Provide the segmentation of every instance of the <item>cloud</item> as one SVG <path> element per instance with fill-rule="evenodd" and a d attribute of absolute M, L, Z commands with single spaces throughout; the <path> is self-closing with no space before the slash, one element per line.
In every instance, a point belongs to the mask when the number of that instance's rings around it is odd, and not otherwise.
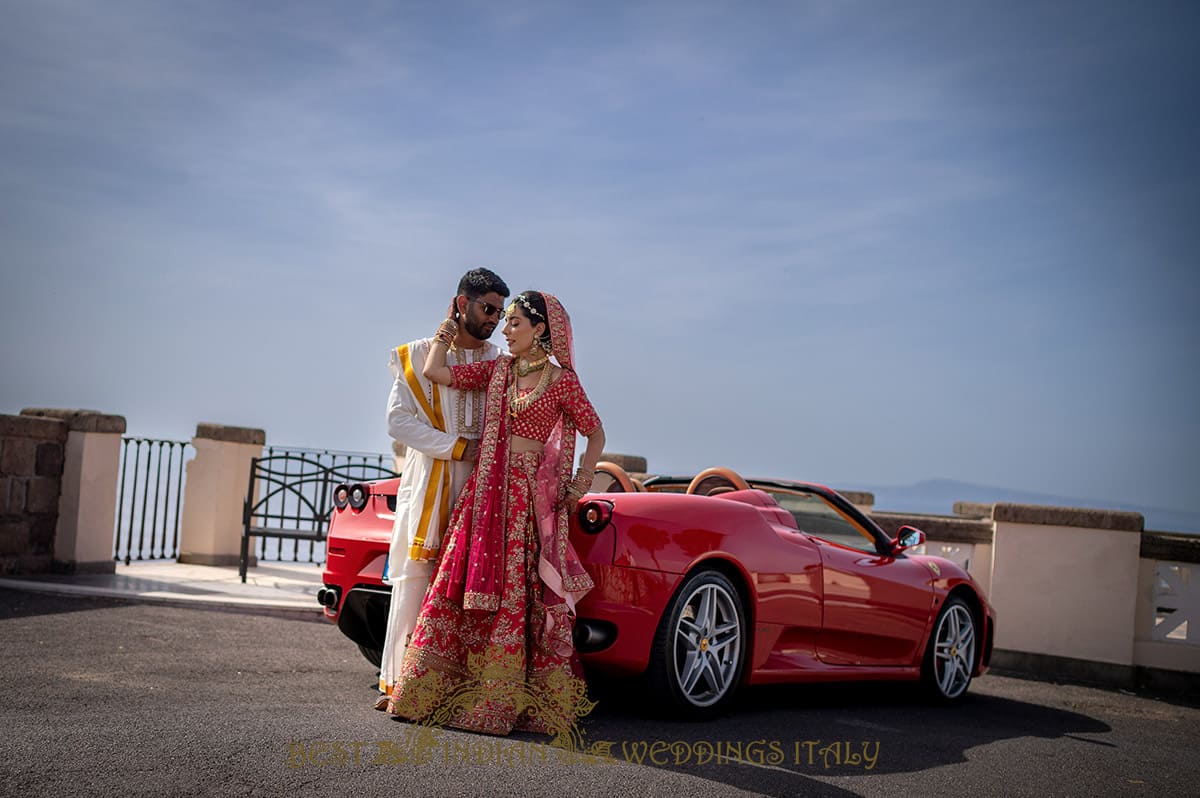
<path fill-rule="evenodd" d="M 459 273 L 479 263 L 497 268 L 515 289 L 541 286 L 562 296 L 577 324 L 584 380 L 604 411 L 612 442 L 678 471 L 724 462 L 756 473 L 906 483 L 936 475 L 1022 486 L 1020 480 L 1062 482 L 1059 492 L 1095 496 L 1087 480 L 1111 490 L 1119 475 L 1151 505 L 1179 492 L 1195 460 L 1168 433 L 1195 427 L 1194 378 L 1181 368 L 1196 347 L 1193 265 L 1197 113 L 1176 102 L 1197 80 L 1172 11 L 1080 13 L 1072 3 L 1017 10 L 968 5 L 662 3 L 580 9 L 553 3 L 324 6 L 124 2 L 114 7 L 51 1 L 13 6 L 0 33 L 0 229 L 7 246 L 0 316 L 4 361 L 20 378 L 0 388 L 3 408 L 60 403 L 104 407 L 130 416 L 189 429 L 200 418 L 268 427 L 272 441 L 344 448 L 386 448 L 378 410 L 388 385 L 382 352 L 432 328 Z M 36 330 L 41 358 L 25 354 Z"/>

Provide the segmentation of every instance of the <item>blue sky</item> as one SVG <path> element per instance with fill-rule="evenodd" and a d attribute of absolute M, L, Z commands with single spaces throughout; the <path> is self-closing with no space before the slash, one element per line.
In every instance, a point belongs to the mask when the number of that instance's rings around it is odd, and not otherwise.
<path fill-rule="evenodd" d="M 581 378 L 604 420 L 611 450 L 645 454 L 653 470 L 681 473 L 720 463 L 748 473 L 846 485 L 944 479 L 1200 511 L 1197 326 L 1200 192 L 1200 7 L 1191 2 L 438 3 L 0 2 L 0 239 L 4 243 L 0 320 L 0 413 L 32 406 L 87 407 L 126 415 L 130 433 L 186 439 L 201 420 L 265 428 L 271 444 L 386 451 L 387 349 L 433 331 L 463 270 L 486 264 L 512 286 L 555 292 L 574 317 Z"/>

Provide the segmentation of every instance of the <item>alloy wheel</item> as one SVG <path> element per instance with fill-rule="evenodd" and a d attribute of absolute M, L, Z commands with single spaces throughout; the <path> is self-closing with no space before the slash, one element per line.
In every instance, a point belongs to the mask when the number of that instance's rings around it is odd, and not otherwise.
<path fill-rule="evenodd" d="M 974 667 L 976 642 L 975 623 L 970 611 L 963 603 L 957 601 L 948 605 L 938 621 L 933 652 L 933 675 L 938 692 L 946 699 L 958 698 L 968 687 Z"/>
<path fill-rule="evenodd" d="M 738 674 L 743 636 L 738 600 L 723 584 L 710 582 L 696 586 L 684 601 L 673 635 L 673 673 L 677 685 L 687 702 L 698 708 L 709 707 L 721 700 L 733 687 Z"/>

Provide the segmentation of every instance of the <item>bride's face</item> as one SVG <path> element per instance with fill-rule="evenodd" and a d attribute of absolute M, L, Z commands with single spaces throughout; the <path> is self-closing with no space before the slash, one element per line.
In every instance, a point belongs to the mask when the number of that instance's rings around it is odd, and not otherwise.
<path fill-rule="evenodd" d="M 514 355 L 528 355 L 533 348 L 535 339 L 539 337 L 544 333 L 545 327 L 544 323 L 531 324 L 530 319 L 522 307 L 517 303 L 512 303 L 506 311 L 506 323 L 502 333 L 506 339 L 510 353 Z"/>

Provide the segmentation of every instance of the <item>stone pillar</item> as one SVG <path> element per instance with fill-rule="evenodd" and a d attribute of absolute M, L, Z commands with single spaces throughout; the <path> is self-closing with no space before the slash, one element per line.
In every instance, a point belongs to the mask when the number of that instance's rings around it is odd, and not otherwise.
<path fill-rule="evenodd" d="M 869 515 L 874 511 L 875 497 L 873 493 L 864 491 L 842 490 L 834 488 L 835 490 L 853 504 L 858 509 L 865 514 Z"/>
<path fill-rule="evenodd" d="M 68 428 L 61 420 L 26 416 L 2 415 L 0 419 L 0 574 L 24 574 L 43 573 L 51 570 L 54 553 L 64 459 Z M 110 527 L 109 540 L 111 545 L 112 531 Z"/>
<path fill-rule="evenodd" d="M 606 451 L 600 455 L 599 461 L 604 461 L 611 462 L 621 467 L 628 473 L 645 473 L 647 470 L 647 460 L 644 456 L 614 453 Z M 579 447 L 579 456 L 582 460 L 582 447 Z"/>
<path fill-rule="evenodd" d="M 1133 666 L 1141 540 L 1143 518 L 1139 513 L 998 503 L 992 507 L 991 516 L 995 526 L 990 600 L 997 613 L 996 649 L 1073 660 L 1081 660 L 1129 667 Z"/>
<path fill-rule="evenodd" d="M 35 476 L 27 483 L 26 508 L 29 513 L 45 513 L 52 507 L 57 510 L 55 521 L 44 519 L 39 523 L 51 525 L 53 535 L 38 532 L 36 522 L 31 537 L 38 549 L 48 544 L 52 559 L 52 570 L 69 573 L 110 573 L 114 572 L 113 547 L 121 441 L 127 425 L 124 417 L 91 410 L 28 408 L 21 411 L 21 417 L 37 423 L 58 425 L 66 437 L 60 450 L 46 443 L 37 444 L 35 452 Z"/>
<path fill-rule="evenodd" d="M 192 443 L 197 455 L 186 464 L 186 483 L 178 562 L 208 565 L 238 565 L 243 525 L 243 512 L 249 480 L 251 458 L 262 456 L 265 439 L 265 430 L 201 423 L 197 427 Z"/>
<path fill-rule="evenodd" d="M 71 573 L 114 573 L 114 538 L 122 437 L 126 430 L 125 417 L 86 410 L 39 409 L 22 409 L 22 415 L 62 419 L 68 427 L 54 552 L 55 570 Z"/>

